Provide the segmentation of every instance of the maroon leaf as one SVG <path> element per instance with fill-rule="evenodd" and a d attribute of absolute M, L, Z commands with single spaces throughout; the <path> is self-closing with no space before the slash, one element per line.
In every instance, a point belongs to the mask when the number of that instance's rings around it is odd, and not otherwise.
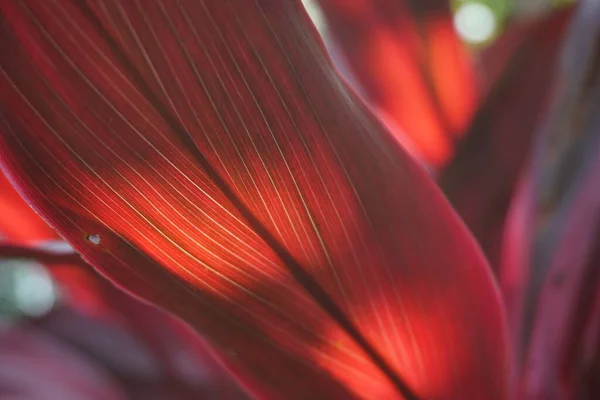
<path fill-rule="evenodd" d="M 523 365 L 518 387 L 519 399 L 590 399 L 583 389 L 587 378 L 593 370 L 593 357 L 598 345 L 598 329 L 600 318 L 597 307 L 600 271 L 600 187 L 597 182 L 600 171 L 600 117 L 597 111 L 600 107 L 600 31 L 597 22 L 600 17 L 600 5 L 594 1 L 582 1 L 579 5 L 562 51 L 557 89 L 551 107 L 541 126 L 528 176 L 522 187 L 509 224 L 510 232 L 522 231 L 522 235 L 509 235 L 506 260 L 502 273 L 502 280 L 519 361 Z"/>
<path fill-rule="evenodd" d="M 78 400 L 82 399 L 97 400 L 125 400 L 127 397 L 107 374 L 76 351 L 64 346 L 50 335 L 34 331 L 29 331 L 19 328 L 9 328 L 0 331 L 0 394 L 1 398 L 40 400 Z"/>
<path fill-rule="evenodd" d="M 85 361 L 115 379 L 114 386 L 131 398 L 147 400 L 151 398 L 164 399 L 246 399 L 240 390 L 217 364 L 204 343 L 178 321 L 120 291 L 99 275 L 69 246 L 59 240 L 41 241 L 36 239 L 56 238 L 56 234 L 18 195 L 5 178 L 5 186 L 0 194 L 0 202 L 6 206 L 1 209 L 0 222 L 0 235 L 14 242 L 0 242 L 0 261 L 12 259 L 17 262 L 24 259 L 42 262 L 60 285 L 62 307 L 37 321 L 34 328 L 51 334 L 62 341 L 57 346 L 76 348 Z M 30 371 L 19 362 L 10 365 L 6 366 L 13 369 L 11 375 L 18 374 L 24 375 L 10 384 L 14 390 L 26 391 L 29 398 L 37 396 L 48 398 L 49 394 L 43 390 L 44 377 L 54 372 L 41 369 Z M 12 350 L 12 355 L 25 363 L 34 356 L 29 352 L 20 352 L 20 347 Z M 62 353 L 48 354 L 46 366 L 51 369 L 55 363 L 68 363 L 68 359 L 50 359 Z M 12 344 L 12 329 L 7 336 L 0 335 L 0 347 Z M 152 360 L 147 367 L 137 367 L 144 358 Z M 29 386 L 31 382 L 42 382 L 33 386 L 33 393 L 21 385 Z M 52 394 L 60 400 L 64 394 L 58 390 Z M 69 380 L 68 372 L 58 378 Z M 145 351 L 133 351 L 145 347 Z M 157 373 L 147 373 L 148 369 Z M 41 393 L 35 391 L 38 386 Z"/>
<path fill-rule="evenodd" d="M 170 399 L 174 400 L 211 399 L 236 400 L 247 399 L 227 377 L 210 365 L 210 355 L 197 347 L 197 339 L 187 340 L 190 335 L 174 329 L 169 317 L 155 310 L 147 309 L 145 323 L 162 324 L 160 329 L 154 329 L 161 346 L 168 350 L 169 366 L 156 350 L 140 339 L 135 330 L 130 329 L 132 324 L 139 323 L 140 319 L 127 321 L 129 324 L 83 315 L 67 307 L 60 307 L 41 318 L 7 328 L 0 333 L 0 393 L 1 397 L 20 394 L 19 398 L 53 400 L 78 399 L 130 399 L 149 400 Z"/>

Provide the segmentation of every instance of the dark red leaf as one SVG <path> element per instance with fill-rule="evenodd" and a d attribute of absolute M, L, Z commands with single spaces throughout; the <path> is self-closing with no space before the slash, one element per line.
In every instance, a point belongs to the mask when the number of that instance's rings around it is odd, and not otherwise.
<path fill-rule="evenodd" d="M 503 399 L 506 391 L 506 345 L 501 306 L 487 266 L 476 245 L 427 174 L 412 161 L 336 75 L 299 1 L 57 1 L 3 1 L 0 95 L 3 103 L 0 157 L 4 168 L 37 210 L 95 267 L 122 287 L 177 314 L 208 338 L 233 373 L 255 393 L 268 399 L 344 398 Z"/>
<path fill-rule="evenodd" d="M 513 337 L 521 370 L 517 387 L 519 399 L 593 399 L 584 393 L 585 381 L 592 374 L 600 324 L 597 295 L 600 288 L 600 188 L 597 181 L 600 174 L 600 40 L 600 3 L 593 1 L 581 1 L 562 47 L 556 90 L 552 99 L 552 105 L 539 129 L 530 166 L 511 213 L 505 263 L 501 272 L 502 283 L 507 301 Z"/>

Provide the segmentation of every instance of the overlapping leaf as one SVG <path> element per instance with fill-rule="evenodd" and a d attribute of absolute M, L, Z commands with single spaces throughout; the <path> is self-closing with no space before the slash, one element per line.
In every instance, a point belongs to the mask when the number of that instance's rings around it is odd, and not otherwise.
<path fill-rule="evenodd" d="M 55 233 L 22 199 L 2 174 L 4 189 L 0 194 L 0 201 L 3 205 L 0 217 L 0 234 L 0 261 L 11 260 L 28 262 L 35 261 L 42 262 L 61 288 L 61 300 L 57 308 L 39 320 L 23 321 L 0 335 L 0 346 L 6 354 L 6 358 L 0 357 L 0 397 L 19 392 L 36 398 L 46 391 L 46 400 L 64 400 L 73 394 L 91 400 L 98 398 L 114 400 L 122 391 L 129 398 L 148 400 L 152 398 L 189 399 L 199 397 L 206 399 L 243 399 L 247 398 L 215 361 L 204 342 L 170 316 L 138 301 L 122 292 L 100 276 L 63 242 L 60 247 Z M 80 364 L 90 365 L 89 371 L 76 378 L 70 375 L 71 368 L 81 368 Z M 95 389 L 86 381 L 107 379 L 105 392 Z M 46 376 L 55 377 L 57 387 L 53 390 L 46 386 Z M 54 366 L 57 362 L 62 364 L 61 373 L 57 375 Z M 34 369 L 24 367 L 30 362 L 40 364 Z M 72 379 L 79 379 L 78 386 L 73 387 Z M 40 345 L 51 347 L 46 350 L 40 349 Z M 25 351 L 26 346 L 34 348 Z"/>
<path fill-rule="evenodd" d="M 600 61 L 600 32 L 597 22 L 600 17 L 600 5 L 594 1 L 581 1 L 562 51 L 558 82 L 552 106 L 540 129 L 529 171 L 515 202 L 510 220 L 505 263 L 501 276 L 522 373 L 517 386 L 519 399 L 593 399 L 593 377 L 597 372 L 600 320 L 598 296 L 600 285 L 600 192 L 598 182 L 600 171 Z"/>
<path fill-rule="evenodd" d="M 103 371 L 80 354 L 75 349 L 60 345 L 52 336 L 33 330 L 14 327 L 0 331 L 0 395 L 5 398 L 25 398 L 29 399 L 68 400 L 84 399 L 95 400 L 126 400 L 126 396 Z"/>
<path fill-rule="evenodd" d="M 477 98 L 476 83 L 469 55 L 454 31 L 451 13 L 447 1 L 439 0 L 428 1 L 400 0 L 318 0 L 328 23 L 328 32 L 340 48 L 361 90 L 370 102 L 402 129 L 396 132 L 401 142 L 406 142 L 403 136 L 407 135 L 414 150 L 429 165 L 441 167 L 452 158 L 456 141 L 463 133 L 471 118 Z"/>
<path fill-rule="evenodd" d="M 267 398 L 352 398 L 503 399 L 506 367 L 502 311 L 486 265 L 476 246 L 429 177 L 408 157 L 334 72 L 300 3 L 293 1 L 35 1 L 10 0 L 2 3 L 2 130 L 0 149 L 2 164 L 27 198 L 90 263 L 121 286 L 176 313 L 208 337 L 232 371 L 255 393 Z"/>
<path fill-rule="evenodd" d="M 456 210 L 476 237 L 493 268 L 497 270 L 500 264 L 503 232 L 508 208 L 519 177 L 527 162 L 536 128 L 547 106 L 555 84 L 556 67 L 562 38 L 572 14 L 573 9 L 569 8 L 538 19 L 510 27 L 482 56 L 484 72 L 494 81 L 463 139 L 457 147 L 456 155 L 440 174 L 438 183 Z"/>

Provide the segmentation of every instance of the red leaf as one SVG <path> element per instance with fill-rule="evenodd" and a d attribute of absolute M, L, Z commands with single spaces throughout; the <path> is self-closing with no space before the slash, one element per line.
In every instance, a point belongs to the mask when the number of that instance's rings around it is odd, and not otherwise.
<path fill-rule="evenodd" d="M 0 92 L 4 105 L 0 152 L 3 166 L 38 211 L 95 267 L 123 287 L 170 310 L 205 334 L 229 366 L 255 393 L 268 398 L 398 398 L 400 393 L 410 398 L 441 399 L 503 399 L 505 394 L 506 346 L 500 302 L 487 267 L 474 242 L 426 173 L 414 164 L 334 72 L 299 1 L 245 1 L 242 13 L 238 1 L 62 2 L 4 0 Z"/>
<path fill-rule="evenodd" d="M 59 241 L 31 242 L 36 239 L 57 237 L 54 232 L 20 197 L 6 178 L 1 174 L 2 183 L 6 186 L 0 194 L 0 203 L 5 205 L 0 214 L 0 226 L 10 229 L 0 230 L 0 234 L 14 242 L 0 242 L 0 261 L 7 259 L 30 259 L 43 263 L 61 286 L 62 307 L 44 318 L 42 322 L 50 330 L 66 338 L 70 345 L 85 351 L 86 361 L 102 374 L 109 373 L 118 377 L 122 386 L 117 390 L 127 390 L 128 396 L 148 400 L 151 391 L 153 398 L 186 399 L 194 398 L 247 399 L 209 353 L 206 345 L 186 329 L 180 322 L 125 294 L 101 277 L 68 246 L 58 246 Z M 24 375 L 12 380 L 11 389 L 0 386 L 0 394 L 5 390 L 25 390 L 29 397 L 42 396 L 35 391 L 42 390 L 45 376 L 54 373 L 43 368 L 31 371 L 22 365 L 38 355 L 23 351 L 18 347 L 11 350 L 19 362 L 7 363 L 13 369 L 9 376 Z M 147 357 L 154 357 L 153 368 L 160 371 L 159 377 L 134 377 L 118 372 L 123 368 L 135 368 L 136 360 L 130 341 L 135 341 L 134 345 L 147 347 Z M 60 352 L 49 354 L 43 365 L 52 369 L 55 362 L 69 364 L 68 359 L 60 358 Z M 0 347 L 13 345 L 12 330 L 0 336 Z M 69 365 L 63 365 L 65 373 L 58 376 L 59 380 L 69 381 Z M 184 368 L 178 360 L 184 347 L 188 355 Z M 61 388 L 53 392 L 57 400 L 66 400 Z M 6 380 L 7 370 L 0 368 L 0 381 Z M 77 383 L 83 385 L 86 378 L 80 376 Z M 107 364 L 105 359 L 115 360 L 116 365 Z M 41 382 L 41 385 L 31 385 L 30 381 Z M 87 393 L 84 397 L 92 399 L 94 395 Z M 18 224 L 10 223 L 17 216 Z M 199 368 L 203 374 L 198 380 Z M 19 242 L 30 243 L 27 247 Z M 175 342 L 182 348 L 174 347 Z M 114 329 L 119 331 L 115 336 Z"/>
<path fill-rule="evenodd" d="M 487 50 L 484 58 L 488 64 L 493 60 L 494 64 L 485 66 L 488 70 L 501 69 L 485 100 L 477 111 L 470 126 L 456 151 L 456 155 L 441 173 L 438 182 L 447 197 L 477 239 L 495 271 L 499 268 L 502 243 L 502 235 L 507 212 L 518 178 L 526 164 L 530 151 L 532 138 L 541 116 L 546 109 L 555 84 L 556 65 L 562 37 L 572 14 L 572 7 L 551 15 L 525 24 L 512 27 Z M 543 59 L 543 67 L 539 64 Z"/>
<path fill-rule="evenodd" d="M 384 111 L 403 131 L 394 131 L 401 142 L 406 142 L 401 136 L 407 134 L 418 155 L 434 167 L 441 167 L 452 157 L 456 140 L 461 136 L 471 117 L 476 101 L 475 81 L 470 58 L 454 30 L 451 12 L 448 7 L 448 1 L 380 0 L 317 0 L 323 11 L 328 23 L 328 31 L 340 47 L 362 91 L 376 108 Z"/>

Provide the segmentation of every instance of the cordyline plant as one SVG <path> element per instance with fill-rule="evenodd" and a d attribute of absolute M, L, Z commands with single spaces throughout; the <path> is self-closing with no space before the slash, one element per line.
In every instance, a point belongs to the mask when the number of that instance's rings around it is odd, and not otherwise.
<path fill-rule="evenodd" d="M 132 379 L 167 382 L 154 390 L 156 398 L 283 399 L 597 399 L 600 368 L 600 85 L 600 6 L 598 0 L 581 1 L 577 7 L 513 25 L 475 64 L 452 31 L 450 10 L 444 1 L 372 0 L 319 0 L 330 27 L 324 40 L 335 46 L 355 87 L 339 76 L 300 0 L 1 0 L 0 164 L 8 180 L 3 182 L 0 258 L 40 260 L 73 296 L 60 310 L 0 338 L 3 353 L 13 349 L 13 357 L 0 357 L 0 394 L 21 393 L 23 382 L 52 381 L 56 398 L 152 398 L 151 392 L 129 387 Z M 114 339 L 123 349 L 123 358 L 106 361 L 111 347 L 80 339 L 90 333 L 63 328 L 82 324 L 80 313 L 109 331 L 117 325 L 130 336 Z M 186 381 L 173 361 L 173 342 L 182 343 L 192 357 L 206 367 L 212 386 Z M 127 343 L 145 343 L 162 374 L 123 373 Z M 56 336 L 87 351 L 85 363 L 66 350 L 49 349 L 47 335 Z M 45 239 L 64 240 L 74 249 L 62 253 L 37 243 Z M 29 365 L 59 366 L 63 362 L 64 377 L 28 369 Z M 12 359 L 21 359 L 19 380 L 5 365 Z M 27 206 L 31 206 L 54 230 L 50 230 Z M 112 377 L 101 381 L 93 368 Z M 233 378 L 248 394 L 233 389 Z M 117 382 L 118 390 L 106 389 L 107 382 Z"/>

